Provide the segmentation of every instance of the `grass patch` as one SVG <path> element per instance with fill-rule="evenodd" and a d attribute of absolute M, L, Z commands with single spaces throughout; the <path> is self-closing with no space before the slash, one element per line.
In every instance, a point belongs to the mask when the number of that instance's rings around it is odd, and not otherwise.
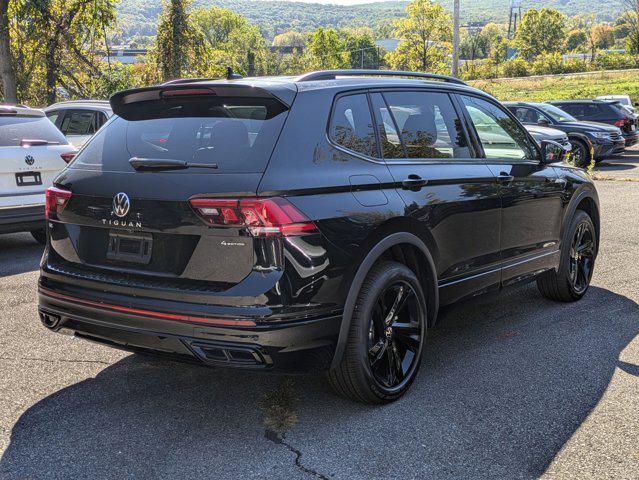
<path fill-rule="evenodd" d="M 625 71 L 618 71 L 594 72 L 589 74 L 548 76 L 542 77 L 528 77 L 504 79 L 478 80 L 468 82 L 473 86 L 489 93 L 501 101 L 542 101 L 568 99 L 593 98 L 602 95 L 625 94 L 630 95 L 633 101 L 639 101 L 639 73 L 635 70 Z"/>

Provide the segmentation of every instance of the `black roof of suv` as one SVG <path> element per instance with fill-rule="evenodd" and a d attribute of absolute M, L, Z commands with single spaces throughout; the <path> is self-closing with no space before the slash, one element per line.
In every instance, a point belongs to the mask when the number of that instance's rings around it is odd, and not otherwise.
<path fill-rule="evenodd" d="M 67 329 L 82 337 L 126 349 L 150 351 L 202 364 L 294 372 L 328 370 L 331 384 L 339 392 L 361 402 L 382 403 L 397 399 L 408 389 L 419 368 L 426 330 L 435 323 L 439 306 L 538 276 L 542 294 L 560 301 L 577 300 L 587 291 L 599 238 L 598 200 L 594 185 L 583 171 L 560 163 L 563 147 L 544 141 L 541 148 L 519 122 L 495 99 L 452 78 L 420 74 L 418 80 L 387 77 L 408 72 L 376 72 L 328 71 L 297 77 L 235 79 L 226 81 L 187 80 L 117 93 L 111 100 L 116 115 L 92 138 L 47 194 L 48 239 L 39 282 L 39 314 L 47 329 Z M 572 241 L 583 252 L 577 261 L 567 253 Z M 568 278 L 568 260 L 579 275 Z"/>

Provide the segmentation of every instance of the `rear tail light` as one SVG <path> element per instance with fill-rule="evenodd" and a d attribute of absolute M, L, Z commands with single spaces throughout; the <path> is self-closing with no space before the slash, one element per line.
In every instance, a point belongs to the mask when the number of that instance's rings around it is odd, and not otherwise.
<path fill-rule="evenodd" d="M 72 195 L 72 191 L 65 190 L 55 187 L 49 187 L 46 191 L 46 198 L 45 215 L 46 219 L 51 218 L 51 214 L 57 215 L 63 211 Z"/>
<path fill-rule="evenodd" d="M 70 163 L 76 155 L 76 153 L 74 152 L 71 152 L 67 153 L 63 153 L 60 155 L 62 159 L 63 159 L 66 164 Z"/>
<path fill-rule="evenodd" d="M 627 124 L 628 123 L 627 119 L 620 119 L 615 122 L 614 125 L 620 128 Z"/>
<path fill-rule="evenodd" d="M 209 225 L 224 226 L 247 227 L 253 236 L 287 236 L 313 232 L 317 231 L 315 224 L 284 198 L 274 197 L 272 198 L 218 199 L 198 198 L 190 200 L 190 204 L 198 215 Z"/>

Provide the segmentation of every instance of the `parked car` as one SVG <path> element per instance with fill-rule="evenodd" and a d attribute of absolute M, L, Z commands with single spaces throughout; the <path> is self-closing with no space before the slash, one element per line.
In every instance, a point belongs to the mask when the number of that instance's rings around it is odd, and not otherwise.
<path fill-rule="evenodd" d="M 633 114 L 638 113 L 629 95 L 607 95 L 605 96 L 599 96 L 595 98 L 598 100 L 613 102 L 617 103 L 627 109 Z"/>
<path fill-rule="evenodd" d="M 623 135 L 625 140 L 625 146 L 629 147 L 635 144 L 639 141 L 635 116 L 619 106 L 612 102 L 596 100 L 568 100 L 548 102 L 567 112 L 577 119 L 585 121 L 590 121 L 612 125 L 621 129 Z"/>
<path fill-rule="evenodd" d="M 548 127 L 544 127 L 539 125 L 523 125 L 541 147 L 541 141 L 548 140 L 555 141 L 563 146 L 566 153 L 570 152 L 572 148 L 568 135 L 563 131 Z"/>
<path fill-rule="evenodd" d="M 88 141 L 88 139 L 114 114 L 108 101 L 91 100 L 78 100 L 76 101 L 67 101 L 54 104 L 44 109 L 47 116 L 62 132 L 75 147 L 80 148 Z"/>
<path fill-rule="evenodd" d="M 22 106 L 7 106 L 0 106 L 0 233 L 8 233 L 30 231 L 35 239 L 41 243 L 45 243 L 45 189 L 52 184 L 54 178 L 66 165 L 76 151 L 68 142 L 58 129 L 49 122 L 42 111 Z"/>
<path fill-rule="evenodd" d="M 550 140 L 537 143 L 508 110 L 492 97 L 451 77 L 390 71 L 342 70 L 315 72 L 296 77 L 182 81 L 119 92 L 110 99 L 116 116 L 88 142 L 48 191 L 48 237 L 39 280 L 39 315 L 45 327 L 128 350 L 149 352 L 208 365 L 291 372 L 326 370 L 334 390 L 359 402 L 384 403 L 400 398 L 416 377 L 423 354 L 426 331 L 435 324 L 439 307 L 523 281 L 535 280 L 543 296 L 560 301 L 578 301 L 588 289 L 598 248 L 600 216 L 595 185 L 583 170 L 560 163 L 564 147 Z"/>
<path fill-rule="evenodd" d="M 619 128 L 605 124 L 592 122 L 580 121 L 556 106 L 546 103 L 520 102 L 504 102 L 504 104 L 518 119 L 523 125 L 533 125 L 548 126 L 563 131 L 568 135 L 572 148 L 572 154 L 576 165 L 583 167 L 588 166 L 593 158 L 596 162 L 602 160 L 613 154 L 622 152 L 625 148 L 625 140 Z"/>

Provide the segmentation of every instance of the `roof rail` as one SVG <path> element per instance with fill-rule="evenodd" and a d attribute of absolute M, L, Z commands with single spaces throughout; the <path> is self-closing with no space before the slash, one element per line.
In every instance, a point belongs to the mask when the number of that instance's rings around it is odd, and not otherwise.
<path fill-rule="evenodd" d="M 430 73 L 404 71 L 390 70 L 354 69 L 342 69 L 338 70 L 328 70 L 312 72 L 296 77 L 295 81 L 302 82 L 324 80 L 333 80 L 340 76 L 382 76 L 405 77 L 417 78 L 427 80 L 435 80 L 464 85 L 468 85 L 463 81 L 454 77 Z"/>

